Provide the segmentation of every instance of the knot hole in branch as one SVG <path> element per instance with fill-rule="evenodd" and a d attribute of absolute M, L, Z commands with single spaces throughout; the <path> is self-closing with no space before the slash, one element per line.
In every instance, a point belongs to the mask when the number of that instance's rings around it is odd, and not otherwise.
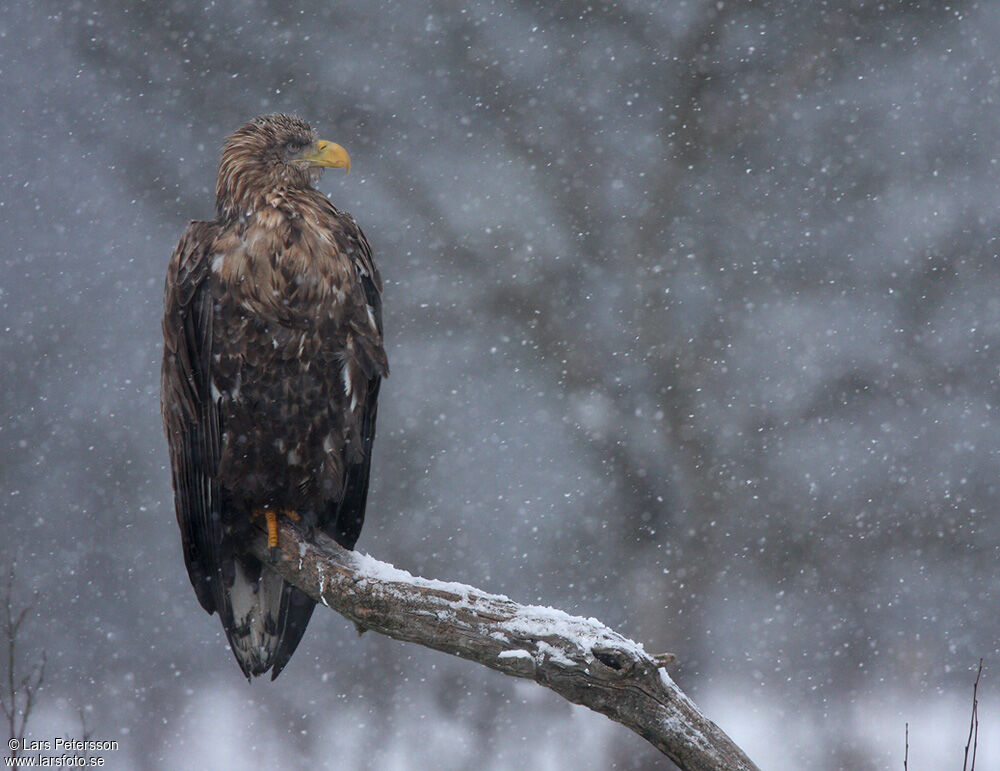
<path fill-rule="evenodd" d="M 592 652 L 596 660 L 597 660 L 605 666 L 611 669 L 619 672 L 627 668 L 631 661 L 628 657 L 621 652 L 613 649 L 603 649 L 593 648 Z"/>

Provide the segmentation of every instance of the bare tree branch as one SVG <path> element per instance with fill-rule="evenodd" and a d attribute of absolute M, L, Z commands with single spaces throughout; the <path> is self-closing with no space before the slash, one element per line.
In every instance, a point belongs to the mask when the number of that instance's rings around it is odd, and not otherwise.
<path fill-rule="evenodd" d="M 971 711 L 969 738 L 965 746 L 965 750 L 963 766 L 963 771 L 974 771 L 978 740 L 978 686 L 981 678 L 983 667 L 983 659 L 980 658 L 976 677 L 973 688 L 972 713 Z M 969 767 L 969 754 L 970 744 L 972 747 L 972 762 Z"/>
<path fill-rule="evenodd" d="M 669 655 L 651 656 L 639 645 L 592 618 L 575 617 L 553 608 L 520 605 L 501 595 L 488 594 L 471 586 L 420 578 L 363 554 L 346 550 L 320 533 L 311 544 L 294 523 L 280 522 L 280 558 L 274 567 L 282 576 L 318 601 L 366 629 L 462 657 L 512 676 L 532 679 L 571 701 L 604 714 L 641 735 L 685 771 L 750 771 L 757 768 L 741 749 L 694 705 L 659 665 Z M 251 549 L 259 559 L 269 562 L 266 540 L 262 532 Z"/>
<path fill-rule="evenodd" d="M 32 605 L 27 605 L 18 612 L 14 612 L 13 590 L 15 571 L 13 562 L 3 583 L 0 599 L 0 637 L 6 644 L 6 674 L 4 686 L 0 693 L 0 712 L 6 721 L 10 739 L 17 741 L 9 746 L 12 757 L 17 755 L 23 743 L 27 724 L 33 708 L 35 696 L 43 684 L 46 661 L 45 650 L 41 652 L 39 661 L 32 665 L 19 680 L 16 675 L 17 655 L 17 645 L 22 626 Z"/>

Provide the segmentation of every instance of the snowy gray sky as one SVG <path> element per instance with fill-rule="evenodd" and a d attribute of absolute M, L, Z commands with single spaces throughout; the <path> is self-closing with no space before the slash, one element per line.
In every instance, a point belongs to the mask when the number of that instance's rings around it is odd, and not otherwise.
<path fill-rule="evenodd" d="M 184 572 L 158 410 L 159 327 L 166 261 L 187 220 L 211 217 L 218 151 L 226 134 L 261 111 L 295 111 L 352 153 L 351 176 L 328 174 L 321 187 L 365 229 L 386 280 L 385 324 L 392 374 L 383 389 L 368 517 L 358 548 L 416 574 L 461 582 L 600 619 L 648 647 L 678 654 L 672 676 L 764 768 L 899 768 L 908 721 L 913 768 L 955 767 L 965 743 L 975 665 L 985 657 L 979 745 L 983 767 L 1000 765 L 1000 699 L 992 672 L 1000 652 L 1000 522 L 997 511 L 1000 436 L 997 160 L 1000 6 L 979 2 L 506 2 L 161 4 L 40 0 L 0 7 L 0 87 L 6 155 L 0 181 L 0 217 L 5 235 L 0 293 L 2 561 L 16 560 L 18 597 L 39 593 L 25 656 L 45 650 L 50 664 L 30 730 L 38 738 L 77 732 L 82 707 L 94 734 L 122 742 L 111 768 L 271 768 L 278 754 L 293 768 L 656 768 L 664 761 L 630 732 L 538 688 L 432 652 L 356 632 L 340 617 L 318 611 L 293 661 L 276 683 L 244 683 L 217 624 L 199 608 Z"/>

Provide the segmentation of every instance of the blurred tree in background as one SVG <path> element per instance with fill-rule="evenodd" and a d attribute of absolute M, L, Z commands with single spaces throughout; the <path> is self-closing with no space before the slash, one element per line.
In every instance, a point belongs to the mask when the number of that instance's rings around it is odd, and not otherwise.
<path fill-rule="evenodd" d="M 393 372 L 383 395 L 368 524 L 358 547 L 407 569 L 598 617 L 652 648 L 678 653 L 677 679 L 762 767 L 877 769 L 900 762 L 903 720 L 919 731 L 910 751 L 929 768 L 958 757 L 970 668 L 985 655 L 981 715 L 991 708 L 988 666 L 1000 638 L 1000 523 L 997 518 L 999 296 L 997 159 L 1000 8 L 988 3 L 752 2 L 501 3 L 71 3 L 45 1 L 0 8 L 0 85 L 7 150 L 0 199 L 5 234 L 2 312 L 4 559 L 18 558 L 21 589 L 40 591 L 49 663 L 34 731 L 72 733 L 79 707 L 93 715 L 94 735 L 123 740 L 123 767 L 266 767 L 279 752 L 290 766 L 354 768 L 655 768 L 661 759 L 628 732 L 533 688 L 439 655 L 356 634 L 336 617 L 317 619 L 280 682 L 246 686 L 187 585 L 172 508 L 157 402 L 161 289 L 167 258 L 187 219 L 211 217 L 218 150 L 227 132 L 261 111 L 295 111 L 352 152 L 354 174 L 323 182 L 334 203 L 358 217 L 386 276 L 386 332 Z M 1000 757 L 1000 729 L 983 721 L 984 766 Z"/>

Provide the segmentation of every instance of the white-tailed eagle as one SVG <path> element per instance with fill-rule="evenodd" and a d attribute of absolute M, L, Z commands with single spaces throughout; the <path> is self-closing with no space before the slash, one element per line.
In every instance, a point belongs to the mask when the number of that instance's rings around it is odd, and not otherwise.
<path fill-rule="evenodd" d="M 277 543 L 276 518 L 284 515 L 326 532 L 345 548 L 354 548 L 364 518 L 380 381 L 389 373 L 382 333 L 381 280 L 368 243 L 352 216 L 336 208 L 312 185 L 324 167 L 350 168 L 349 156 L 339 145 L 322 140 L 302 119 L 276 113 L 249 121 L 226 140 L 219 169 L 214 222 L 191 222 L 171 257 L 166 281 L 161 408 L 170 452 L 177 519 L 189 578 L 205 611 L 217 612 L 244 675 L 279 674 L 298 645 L 315 605 L 312 600 L 246 551 L 256 522 L 267 526 L 272 554 Z"/>

